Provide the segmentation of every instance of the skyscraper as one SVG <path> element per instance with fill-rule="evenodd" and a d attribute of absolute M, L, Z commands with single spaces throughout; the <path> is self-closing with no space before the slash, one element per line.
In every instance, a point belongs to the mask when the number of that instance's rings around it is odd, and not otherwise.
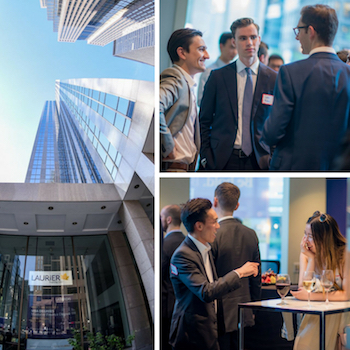
<path fill-rule="evenodd" d="M 149 176 L 153 175 L 153 143 L 146 140 L 152 138 L 153 92 L 153 83 L 142 81 L 136 81 L 116 79 L 74 79 L 65 81 L 56 81 L 56 101 L 47 101 L 44 107 L 32 153 L 25 182 L 34 183 L 50 182 L 71 183 L 117 183 L 125 187 L 130 183 L 132 177 L 130 172 L 134 171 L 150 185 Z M 142 172 L 139 171 L 142 163 Z M 153 192 L 153 184 L 150 191 Z"/>
<path fill-rule="evenodd" d="M 41 0 L 41 8 L 47 8 L 47 18 L 53 22 L 53 30 L 58 33 L 58 41 L 74 43 L 77 40 L 86 40 L 88 44 L 104 46 L 114 41 L 114 55 L 136 60 L 149 64 L 154 65 L 154 47 L 155 43 L 154 30 L 154 24 L 155 20 L 154 11 L 154 0 L 96 0 L 90 1 L 87 5 L 85 1 L 77 0 L 70 1 L 66 0 Z"/>
<path fill-rule="evenodd" d="M 3 261 L 1 255 L 4 251 L 14 262 L 20 256 L 21 269 L 25 258 L 30 262 L 24 266 L 24 279 L 4 280 L 7 286 L 16 293 L 18 301 L 23 300 L 24 306 L 21 320 L 21 329 L 32 329 L 27 341 L 32 345 L 39 344 L 50 349 L 57 340 L 64 349 L 72 327 L 79 330 L 84 328 L 124 337 L 135 332 L 135 349 L 149 349 L 153 346 L 150 330 L 154 315 L 154 238 L 153 229 L 154 157 L 153 142 L 154 86 L 153 82 L 116 79 L 72 79 L 64 81 L 56 81 L 56 100 L 45 103 L 40 121 L 24 186 L 4 190 L 5 197 L 0 194 L 3 209 L 7 204 L 15 209 L 15 213 L 1 212 L 0 242 L 4 238 L 0 252 L 0 275 L 14 274 L 14 268 Z M 7 295 L 2 305 L 0 300 L 0 319 L 2 306 L 11 312 L 5 323 L 12 329 L 20 316 L 19 304 L 11 302 L 11 295 Z M 13 232 L 28 240 L 5 235 Z M 10 249 L 13 245 L 26 248 Z"/>

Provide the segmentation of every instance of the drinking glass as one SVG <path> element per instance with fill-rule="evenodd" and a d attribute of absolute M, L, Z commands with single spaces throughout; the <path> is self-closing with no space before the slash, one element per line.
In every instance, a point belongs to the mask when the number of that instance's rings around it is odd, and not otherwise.
<path fill-rule="evenodd" d="M 330 290 L 334 283 L 334 274 L 332 270 L 324 270 L 322 271 L 321 284 L 322 286 L 326 292 L 326 305 L 330 304 L 329 303 L 328 296 L 329 289 Z"/>
<path fill-rule="evenodd" d="M 308 292 L 308 307 L 311 308 L 310 298 L 310 294 L 313 289 L 314 289 L 316 280 L 315 277 L 315 272 L 313 271 L 305 271 L 303 275 L 303 285 L 304 289 Z"/>
<path fill-rule="evenodd" d="M 290 289 L 290 278 L 288 274 L 277 274 L 276 279 L 276 288 L 278 293 L 281 297 L 281 303 L 277 304 L 280 305 L 288 305 L 284 300 L 284 298 L 288 293 Z"/>

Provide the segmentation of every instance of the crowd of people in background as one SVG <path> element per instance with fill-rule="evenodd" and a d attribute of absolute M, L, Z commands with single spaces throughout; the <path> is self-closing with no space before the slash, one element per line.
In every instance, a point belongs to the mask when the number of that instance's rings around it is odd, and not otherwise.
<path fill-rule="evenodd" d="M 350 170 L 349 128 L 350 100 L 350 70 L 347 50 L 336 53 L 332 46 L 338 27 L 338 19 L 335 10 L 325 5 L 303 6 L 299 21 L 293 30 L 304 54 L 310 56 L 306 59 L 285 64 L 283 58 L 275 53 L 270 55 L 268 45 L 260 40 L 258 24 L 251 18 L 239 18 L 232 23 L 230 33 L 224 33 L 220 39 L 220 55 L 213 65 L 206 67 L 205 63 L 209 55 L 200 30 L 187 28 L 176 30 L 169 39 L 167 49 L 173 66 L 162 71 L 160 81 L 160 111 L 161 171 L 248 171 L 252 170 L 311 171 Z M 201 73 L 197 97 L 195 93 L 196 84 L 194 76 Z"/>

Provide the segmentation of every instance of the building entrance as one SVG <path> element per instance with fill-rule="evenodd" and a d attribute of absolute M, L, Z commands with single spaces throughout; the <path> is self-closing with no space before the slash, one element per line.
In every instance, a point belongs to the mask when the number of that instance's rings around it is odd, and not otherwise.
<path fill-rule="evenodd" d="M 105 335 L 115 334 L 122 337 L 129 334 L 126 313 L 118 276 L 107 236 L 103 235 L 96 236 L 34 237 L 0 235 L 0 350 L 25 349 L 42 349 L 49 350 L 72 349 L 68 342 L 72 335 L 73 330 L 88 330 L 95 333 L 99 332 Z"/>

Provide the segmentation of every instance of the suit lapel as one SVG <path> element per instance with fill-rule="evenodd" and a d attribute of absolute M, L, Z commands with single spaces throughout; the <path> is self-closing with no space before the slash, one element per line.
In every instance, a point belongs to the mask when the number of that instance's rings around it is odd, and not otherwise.
<path fill-rule="evenodd" d="M 226 66 L 228 74 L 223 74 L 223 78 L 226 86 L 229 97 L 229 101 L 233 116 L 234 116 L 236 123 L 238 123 L 238 108 L 237 87 L 237 73 L 236 62 L 234 62 Z"/>
<path fill-rule="evenodd" d="M 192 97 L 191 90 L 189 84 L 182 71 L 175 65 L 173 65 L 173 68 L 177 69 L 181 75 L 184 82 L 186 83 L 188 96 L 188 105 L 189 107 L 187 111 L 187 115 L 185 120 L 184 120 L 182 125 L 180 129 L 181 130 L 183 126 L 184 126 L 186 122 L 189 117 L 193 107 L 193 102 L 194 102 Z"/>
<path fill-rule="evenodd" d="M 252 112 L 251 116 L 253 120 L 254 119 L 257 109 L 258 106 L 262 97 L 262 93 L 264 90 L 265 84 L 268 80 L 266 72 L 266 69 L 259 64 L 257 79 L 254 95 L 252 108 Z"/>
<path fill-rule="evenodd" d="M 191 248 L 196 255 L 200 261 L 201 262 L 201 266 L 202 274 L 203 272 L 206 276 L 206 269 L 205 271 L 204 261 L 202 255 L 193 241 L 187 236 L 186 236 L 185 240 L 187 245 Z"/>
<path fill-rule="evenodd" d="M 187 236 L 185 239 L 185 240 L 187 244 L 194 252 L 198 257 L 201 263 L 201 270 L 203 274 L 207 277 L 208 282 L 210 282 L 205 268 L 204 261 L 202 255 L 193 241 Z M 218 278 L 211 251 L 210 249 L 209 254 L 209 260 L 211 265 L 213 276 L 214 281 L 218 279 Z"/>

